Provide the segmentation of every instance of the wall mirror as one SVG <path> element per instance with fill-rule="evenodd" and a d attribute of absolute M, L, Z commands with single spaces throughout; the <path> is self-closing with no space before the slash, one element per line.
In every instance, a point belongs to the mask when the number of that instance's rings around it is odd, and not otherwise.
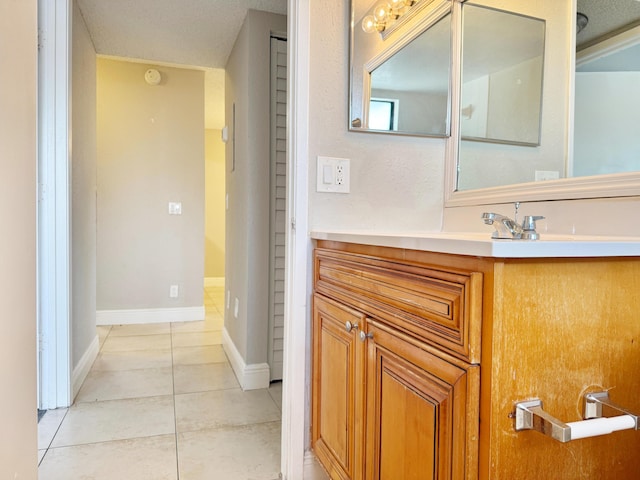
<path fill-rule="evenodd" d="M 450 132 L 451 2 L 444 0 L 391 1 L 351 0 L 349 129 L 353 131 L 363 131 L 423 136 L 447 136 Z"/>
<path fill-rule="evenodd" d="M 478 141 L 536 146 L 540 143 L 540 115 L 541 111 L 545 26 L 544 20 L 466 3 L 462 8 L 462 66 L 460 131 L 463 141 Z"/>
<path fill-rule="evenodd" d="M 611 197 L 640 194 L 640 88 L 640 2 L 633 0 L 602 1 L 598 0 L 569 0 L 570 9 L 566 3 L 549 0 L 528 3 L 516 0 L 507 7 L 545 20 L 548 26 L 545 52 L 541 126 L 539 145 L 534 147 L 511 145 L 485 144 L 467 141 L 463 128 L 465 103 L 461 98 L 461 126 L 459 151 L 453 153 L 458 159 L 449 171 L 447 206 L 547 199 Z M 473 2 L 491 6 L 493 0 L 478 0 Z M 472 6 L 470 1 L 462 9 Z"/>

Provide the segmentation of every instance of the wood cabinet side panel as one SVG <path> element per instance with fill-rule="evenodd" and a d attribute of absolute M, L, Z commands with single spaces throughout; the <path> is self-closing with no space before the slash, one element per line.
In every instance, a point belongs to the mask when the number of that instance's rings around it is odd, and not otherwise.
<path fill-rule="evenodd" d="M 565 422 L 582 420 L 582 394 L 596 390 L 609 390 L 612 400 L 634 412 L 640 411 L 640 280 L 640 259 L 575 259 L 571 260 L 507 261 L 495 270 L 491 357 L 482 368 L 491 367 L 490 397 L 482 398 L 491 405 L 490 411 L 482 410 L 483 442 L 491 442 L 488 463 L 484 465 L 482 478 L 516 478 L 520 480 L 610 479 L 633 478 L 640 469 L 640 431 L 626 431 L 562 444 L 535 431 L 515 432 L 511 414 L 517 401 L 540 398 L 547 412 Z"/>

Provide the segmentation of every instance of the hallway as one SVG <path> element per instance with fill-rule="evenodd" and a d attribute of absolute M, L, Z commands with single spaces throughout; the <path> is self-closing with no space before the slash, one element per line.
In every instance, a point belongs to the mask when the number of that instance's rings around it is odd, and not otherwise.
<path fill-rule="evenodd" d="M 281 383 L 275 383 L 268 389 L 242 392 L 221 345 L 221 332 L 223 327 L 224 287 L 206 287 L 205 292 L 206 320 L 195 322 L 99 327 L 100 352 L 72 407 L 47 412 L 39 423 L 39 480 L 66 480 L 83 478 L 101 480 L 121 479 L 150 480 L 273 480 L 278 478 L 280 469 Z"/>

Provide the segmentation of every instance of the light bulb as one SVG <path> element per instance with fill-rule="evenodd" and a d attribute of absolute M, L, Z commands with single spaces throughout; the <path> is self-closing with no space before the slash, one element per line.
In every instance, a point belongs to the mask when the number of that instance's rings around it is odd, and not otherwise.
<path fill-rule="evenodd" d="M 377 24 L 376 20 L 373 15 L 368 15 L 363 18 L 362 24 L 362 28 L 364 32 L 368 33 L 372 33 L 376 31 L 377 31 Z"/>
<path fill-rule="evenodd" d="M 390 0 L 391 9 L 393 12 L 397 12 L 401 10 L 404 6 L 404 0 Z"/>
<path fill-rule="evenodd" d="M 391 10 L 391 5 L 387 2 L 382 2 L 375 7 L 373 11 L 373 15 L 377 22 L 382 23 L 386 20 L 389 15 Z"/>

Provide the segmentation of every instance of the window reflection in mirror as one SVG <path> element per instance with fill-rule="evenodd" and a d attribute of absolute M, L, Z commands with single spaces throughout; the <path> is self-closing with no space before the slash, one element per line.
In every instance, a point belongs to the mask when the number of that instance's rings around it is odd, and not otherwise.
<path fill-rule="evenodd" d="M 443 136 L 447 133 L 447 125 L 449 97 L 450 29 L 450 17 L 448 16 L 438 22 L 381 64 L 373 69 L 370 74 L 370 87 L 371 97 L 389 98 L 395 100 L 397 123 L 397 128 L 385 128 L 381 130 L 397 130 L 408 133 Z M 378 129 L 374 122 L 369 111 L 369 129 Z M 434 45 L 448 50 L 437 52 L 432 50 Z"/>
<path fill-rule="evenodd" d="M 410 20 L 392 32 L 364 32 L 361 27 L 362 19 L 371 13 L 372 4 L 367 0 L 352 0 L 352 12 L 353 18 L 351 36 L 350 130 L 398 133 L 422 136 L 445 136 L 449 134 L 450 102 L 451 22 L 450 6 L 449 2 L 420 0 L 409 9 Z"/>

